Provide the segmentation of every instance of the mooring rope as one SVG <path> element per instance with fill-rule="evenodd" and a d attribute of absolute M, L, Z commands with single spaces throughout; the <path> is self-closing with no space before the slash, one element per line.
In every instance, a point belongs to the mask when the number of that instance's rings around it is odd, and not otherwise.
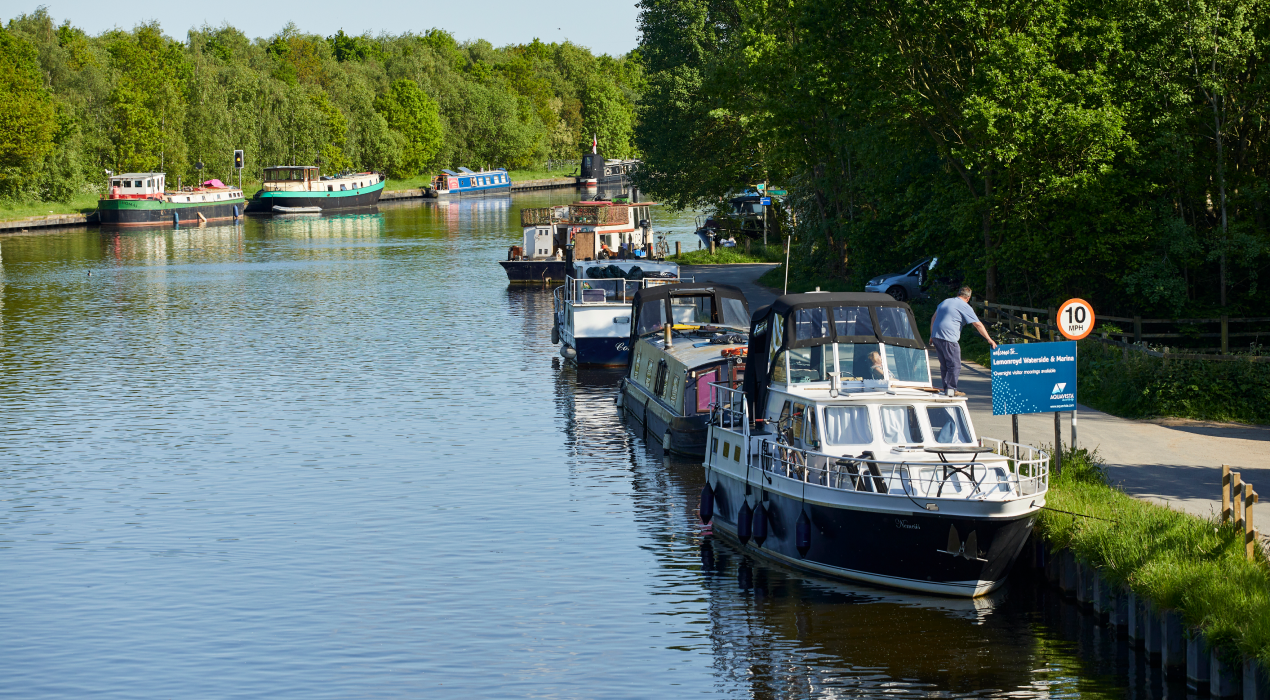
<path fill-rule="evenodd" d="M 1119 521 L 1083 514 L 1071 512 L 1045 506 L 1039 506 L 1040 509 L 1048 510 L 1065 514 L 1108 522 L 1119 524 Z"/>

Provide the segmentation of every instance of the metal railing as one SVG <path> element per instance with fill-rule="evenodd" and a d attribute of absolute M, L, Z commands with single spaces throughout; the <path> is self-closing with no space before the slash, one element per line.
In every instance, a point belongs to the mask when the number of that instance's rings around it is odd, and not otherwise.
<path fill-rule="evenodd" d="M 634 280 L 612 278 L 600 279 L 567 277 L 564 285 L 555 289 L 560 302 L 570 301 L 576 304 L 597 303 L 630 303 L 634 296 L 640 289 L 666 284 L 674 284 L 693 281 L 693 278 L 646 278 Z"/>
<path fill-rule="evenodd" d="M 1046 492 L 1048 488 L 1050 454 L 1033 446 L 989 438 L 979 438 L 985 453 L 1003 457 L 998 460 L 973 459 L 969 461 L 876 459 L 871 456 L 834 455 L 796 447 L 774 439 L 762 438 L 755 444 L 751 439 L 749 412 L 743 392 L 727 383 L 711 383 L 710 421 L 712 425 L 738 433 L 743 437 L 745 464 L 785 478 L 838 490 L 871 492 L 880 495 L 913 499 L 1012 500 L 1030 497 Z"/>
<path fill-rule="evenodd" d="M 536 208 L 526 208 L 521 210 L 522 226 L 557 224 L 566 224 L 604 226 L 622 225 L 630 223 L 630 207 L 639 205 L 622 206 L 563 205 L 554 207 Z"/>

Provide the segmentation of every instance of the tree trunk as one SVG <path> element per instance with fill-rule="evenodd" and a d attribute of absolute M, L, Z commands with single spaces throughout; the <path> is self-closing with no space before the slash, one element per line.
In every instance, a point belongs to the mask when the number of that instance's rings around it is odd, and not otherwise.
<path fill-rule="evenodd" d="M 984 297 L 986 301 L 997 302 L 997 267 L 994 254 L 994 247 L 992 239 L 990 202 L 991 194 L 991 173 L 984 175 L 984 190 L 983 209 L 981 213 L 984 239 L 985 259 L 985 282 Z"/>
<path fill-rule="evenodd" d="M 1210 99 L 1214 115 L 1215 133 L 1215 143 L 1217 151 L 1217 169 L 1219 192 L 1219 203 L 1221 223 L 1219 287 L 1220 285 L 1220 305 L 1224 307 L 1227 302 L 1227 286 L 1226 282 L 1227 272 L 1226 246 L 1227 236 L 1227 202 L 1224 172 L 1224 149 L 1222 135 L 1222 124 L 1218 102 L 1219 96 L 1214 92 Z"/>

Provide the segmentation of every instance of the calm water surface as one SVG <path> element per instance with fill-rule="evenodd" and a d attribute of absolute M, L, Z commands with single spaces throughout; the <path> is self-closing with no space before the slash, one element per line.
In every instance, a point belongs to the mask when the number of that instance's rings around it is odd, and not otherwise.
<path fill-rule="evenodd" d="M 680 697 L 1153 697 L 1169 690 L 1121 645 L 1035 584 L 1020 578 L 993 599 L 974 602 L 926 598 L 836 584 L 745 559 L 726 543 L 703 535 L 693 517 L 701 470 L 689 460 L 667 459 L 622 422 L 613 404 L 617 374 L 561 368 L 549 340 L 550 294 L 541 289 L 509 289 L 497 261 L 519 237 L 518 208 L 570 201 L 569 192 L 434 205 L 403 203 L 348 215 L 247 220 L 239 226 L 112 232 L 94 230 L 0 238 L 0 696 L 17 698 Z M 692 248 L 691 214 L 657 221 Z"/>

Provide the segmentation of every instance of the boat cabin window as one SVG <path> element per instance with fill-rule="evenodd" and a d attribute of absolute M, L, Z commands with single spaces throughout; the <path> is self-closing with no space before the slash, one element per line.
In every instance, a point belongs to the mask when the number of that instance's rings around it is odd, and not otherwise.
<path fill-rule="evenodd" d="M 636 334 L 640 336 L 662 330 L 666 324 L 666 311 L 664 302 L 660 300 L 650 300 L 643 303 L 640 309 Z"/>
<path fill-rule="evenodd" d="M 921 429 L 916 411 L 913 406 L 881 406 L 880 413 L 883 440 L 888 444 L 919 444 L 923 442 Z"/>
<path fill-rule="evenodd" d="M 824 410 L 824 441 L 831 446 L 872 444 L 873 440 L 867 406 L 827 406 Z"/>
<path fill-rule="evenodd" d="M 712 322 L 713 314 L 713 307 L 712 298 L 708 296 L 693 296 L 689 297 L 671 297 L 671 312 L 675 324 L 708 324 Z"/>
<path fill-rule="evenodd" d="M 826 313 L 826 309 L 822 307 L 813 307 L 804 309 L 798 309 L 795 313 L 795 340 L 801 340 L 828 338 L 832 335 Z"/>
<path fill-rule="evenodd" d="M 942 444 L 971 443 L 972 441 L 965 416 L 960 406 L 927 406 L 927 413 L 935 441 Z"/>
<path fill-rule="evenodd" d="M 722 315 L 720 322 L 724 325 L 742 328 L 748 328 L 750 319 L 749 315 L 746 311 L 745 305 L 743 301 L 739 299 L 728 297 L 723 297 L 720 302 Z"/>
<path fill-rule="evenodd" d="M 867 307 L 860 306 L 848 307 L 839 306 L 832 309 L 832 313 L 837 335 L 842 336 L 874 336 L 875 332 L 873 328 L 872 321 Z"/>
<path fill-rule="evenodd" d="M 831 346 L 823 345 L 809 347 L 789 349 L 788 354 L 790 383 L 798 383 L 827 381 L 827 365 L 832 366 Z"/>
<path fill-rule="evenodd" d="M 769 361 L 775 359 L 778 352 L 783 343 L 783 339 L 784 325 L 778 317 L 771 324 Z M 782 379 L 779 381 L 784 381 L 784 361 L 777 363 L 782 374 Z M 773 368 L 773 374 L 777 369 Z"/>
<path fill-rule="evenodd" d="M 788 351 L 782 351 L 776 357 L 771 373 L 771 381 L 775 383 L 788 383 L 787 361 Z"/>
<path fill-rule="evenodd" d="M 900 382 L 907 382 L 930 383 L 930 372 L 928 358 L 925 350 L 887 345 L 883 345 L 887 358 L 886 365 L 893 380 Z"/>
<path fill-rule="evenodd" d="M 837 347 L 838 357 L 838 369 L 842 381 L 882 380 L 886 378 L 885 367 L 877 343 L 838 343 Z"/>
<path fill-rule="evenodd" d="M 877 307 L 876 311 L 879 325 L 880 335 L 895 338 L 915 339 L 912 323 L 908 310 L 898 307 Z"/>

